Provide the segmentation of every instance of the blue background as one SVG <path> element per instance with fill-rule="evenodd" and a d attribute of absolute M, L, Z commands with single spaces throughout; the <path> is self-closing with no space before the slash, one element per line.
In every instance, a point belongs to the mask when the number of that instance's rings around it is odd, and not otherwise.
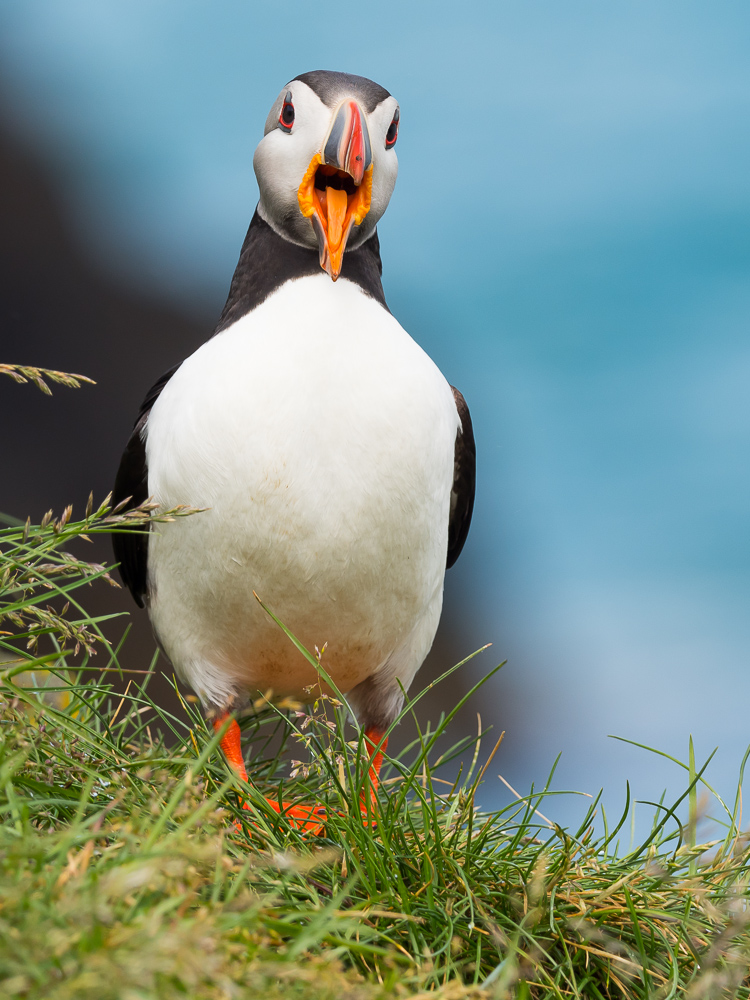
<path fill-rule="evenodd" d="M 699 757 L 721 746 L 709 775 L 729 795 L 749 736 L 750 536 L 748 449 L 750 442 L 750 10 L 744 2 L 550 2 L 380 3 L 337 9 L 293 2 L 282 4 L 76 0 L 43 4 L 5 0 L 0 9 L 1 112 L 4 126 L 54 170 L 71 228 L 98 268 L 189 315 L 216 318 L 258 193 L 250 161 L 268 110 L 282 84 L 309 68 L 340 69 L 372 77 L 401 100 L 400 178 L 380 229 L 386 293 L 394 314 L 465 394 L 472 411 L 479 449 L 478 500 L 468 545 L 446 588 L 454 647 L 465 653 L 490 640 L 494 646 L 470 667 L 477 675 L 503 658 L 509 663 L 473 707 L 509 733 L 495 765 L 518 788 L 543 780 L 558 751 L 563 754 L 555 785 L 594 792 L 603 784 L 611 812 L 622 804 L 625 777 L 642 799 L 682 787 L 678 768 L 606 737 L 613 732 L 686 758 L 689 732 L 695 736 Z M 545 812 L 568 822 L 581 813 L 581 800 L 559 800 Z M 485 804 L 504 799 L 499 782 L 487 783 Z M 144 358 L 142 392 L 156 375 Z"/>

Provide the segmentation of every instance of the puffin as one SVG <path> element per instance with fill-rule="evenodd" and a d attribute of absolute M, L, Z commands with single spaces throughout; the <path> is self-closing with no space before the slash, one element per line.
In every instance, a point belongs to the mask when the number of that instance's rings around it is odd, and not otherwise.
<path fill-rule="evenodd" d="M 398 171 L 399 104 L 389 91 L 367 78 L 339 72 L 312 70 L 285 84 L 272 106 L 253 160 L 260 194 L 217 325 L 207 342 L 159 378 L 146 395 L 119 465 L 112 502 L 127 510 L 150 500 L 164 510 L 184 505 L 200 512 L 112 537 L 120 575 L 139 606 L 147 609 L 157 642 L 178 676 L 198 697 L 231 768 L 247 783 L 236 714 L 261 692 L 306 703 L 327 685 L 274 619 L 281 620 L 307 650 L 324 650 L 320 661 L 363 731 L 370 796 L 361 793 L 362 818 L 376 810 L 378 781 L 388 737 L 410 685 L 433 644 L 441 612 L 445 571 L 455 563 L 467 538 L 474 504 L 476 452 L 471 419 L 465 399 L 392 315 L 385 300 L 377 226 L 390 201 Z M 326 818 L 322 807 L 268 800 L 270 806 L 299 829 L 320 833 Z"/>

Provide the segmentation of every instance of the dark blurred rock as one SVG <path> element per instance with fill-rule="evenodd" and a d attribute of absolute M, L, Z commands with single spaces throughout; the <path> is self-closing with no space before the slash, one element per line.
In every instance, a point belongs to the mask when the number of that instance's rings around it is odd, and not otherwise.
<path fill-rule="evenodd" d="M 47 507 L 83 502 L 92 488 L 97 498 L 110 490 L 120 453 L 144 393 L 161 372 L 193 350 L 206 337 L 211 325 L 185 318 L 164 305 L 114 284 L 96 270 L 67 233 L 54 189 L 41 167 L 0 133 L 0 322 L 3 361 L 76 371 L 95 379 L 98 385 L 75 391 L 56 388 L 51 399 L 26 386 L 3 383 L 0 402 L 3 424 L 3 479 L 0 485 L 0 504 L 7 513 L 38 518 Z"/>
<path fill-rule="evenodd" d="M 68 233 L 52 176 L 0 131 L 0 358 L 3 362 L 35 365 L 80 373 L 95 379 L 97 384 L 74 390 L 54 386 L 49 398 L 30 385 L 18 385 L 5 377 L 0 383 L 0 425 L 2 429 L 2 473 L 0 477 L 0 511 L 38 521 L 49 507 L 59 514 L 68 503 L 81 515 L 90 490 L 98 502 L 111 490 L 120 455 L 145 392 L 159 374 L 198 346 L 210 330 L 209 323 L 192 321 L 160 303 L 115 284 L 98 270 Z M 126 665 L 139 668 L 149 664 L 154 646 L 146 614 L 135 614 L 123 657 Z M 128 594 L 98 584 L 85 599 L 89 610 L 97 615 L 135 610 Z M 90 551 L 90 559 L 112 562 L 109 539 L 97 539 Z M 110 624 L 109 633 L 117 637 L 127 624 L 124 619 Z M 170 697 L 165 683 L 156 683 L 161 697 Z"/>

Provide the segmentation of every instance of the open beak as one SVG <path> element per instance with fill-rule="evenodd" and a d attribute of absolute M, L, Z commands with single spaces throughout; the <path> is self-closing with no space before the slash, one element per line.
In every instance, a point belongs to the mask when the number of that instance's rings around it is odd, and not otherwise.
<path fill-rule="evenodd" d="M 321 266 L 335 281 L 340 274 L 346 245 L 352 226 L 361 224 L 370 209 L 373 165 L 368 127 L 363 113 L 356 100 L 348 99 L 337 109 L 321 152 L 313 156 L 298 191 L 298 201 L 302 214 L 311 220 L 318 240 Z"/>

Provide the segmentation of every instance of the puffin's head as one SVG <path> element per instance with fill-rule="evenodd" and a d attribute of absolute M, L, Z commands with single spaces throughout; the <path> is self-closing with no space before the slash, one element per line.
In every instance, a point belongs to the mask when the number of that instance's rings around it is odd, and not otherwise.
<path fill-rule="evenodd" d="M 344 251 L 360 246 L 373 233 L 388 204 L 395 185 L 398 166 L 395 148 L 399 123 L 399 104 L 384 88 L 362 77 L 336 72 L 316 71 L 300 75 L 282 89 L 267 118 L 264 135 L 254 154 L 254 167 L 260 190 L 259 214 L 277 233 L 297 244 L 319 250 L 321 264 L 335 282 L 340 273 Z"/>

